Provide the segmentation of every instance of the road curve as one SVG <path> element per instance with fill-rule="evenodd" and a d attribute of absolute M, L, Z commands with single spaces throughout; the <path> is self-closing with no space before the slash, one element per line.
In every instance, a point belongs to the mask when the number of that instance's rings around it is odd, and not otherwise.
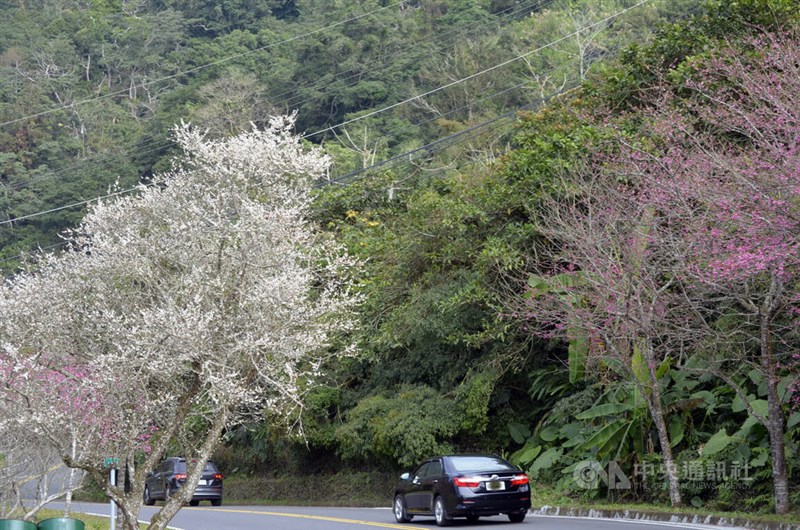
<path fill-rule="evenodd" d="M 276 528 L 283 530 L 365 530 L 369 528 L 403 530 L 433 530 L 436 526 L 432 517 L 416 517 L 412 523 L 397 524 L 389 508 L 272 507 L 250 506 L 231 506 L 213 507 L 202 505 L 183 508 L 172 521 L 171 526 L 183 530 L 266 530 Z M 451 528 L 489 528 L 515 530 L 535 529 L 540 530 L 616 530 L 699 529 L 712 529 L 717 527 L 699 525 L 617 520 L 543 516 L 529 515 L 522 524 L 509 523 L 505 516 L 483 518 L 475 524 L 457 518 Z M 105 515 L 109 514 L 109 504 L 73 503 L 73 511 Z M 147 522 L 158 507 L 143 507 L 140 517 Z"/>

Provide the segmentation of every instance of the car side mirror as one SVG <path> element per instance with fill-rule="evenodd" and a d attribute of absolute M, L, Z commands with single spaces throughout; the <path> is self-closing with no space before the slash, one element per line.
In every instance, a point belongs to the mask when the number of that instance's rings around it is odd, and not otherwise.
<path fill-rule="evenodd" d="M 400 476 L 400 479 L 404 481 L 409 480 L 410 476 L 410 473 L 406 472 Z"/>

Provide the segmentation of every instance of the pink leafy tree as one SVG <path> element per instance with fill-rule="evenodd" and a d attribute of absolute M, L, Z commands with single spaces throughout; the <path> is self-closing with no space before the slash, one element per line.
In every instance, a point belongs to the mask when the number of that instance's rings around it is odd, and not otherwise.
<path fill-rule="evenodd" d="M 738 393 L 750 415 L 765 426 L 769 435 L 776 512 L 789 511 L 788 480 L 784 440 L 791 358 L 796 333 L 794 324 L 798 294 L 795 283 L 800 269 L 800 111 L 795 103 L 800 96 L 800 42 L 790 34 L 723 48 L 697 61 L 683 72 L 682 99 L 673 99 L 671 86 L 664 85 L 652 112 L 639 115 L 646 123 L 636 141 L 626 141 L 620 130 L 617 154 L 568 177 L 571 196 L 555 201 L 543 216 L 543 232 L 558 250 L 551 265 L 534 275 L 529 305 L 531 318 L 573 341 L 586 340 L 588 351 L 601 360 L 613 356 L 624 361 L 634 375 L 645 366 L 650 386 L 644 389 L 668 470 L 672 456 L 659 402 L 658 365 L 665 358 L 679 359 L 685 352 L 702 353 L 708 369 L 728 383 Z M 739 373 L 754 371 L 766 385 L 766 401 L 754 399 L 737 383 Z M 680 504 L 679 485 L 675 476 L 669 476 L 671 503 Z"/>
<path fill-rule="evenodd" d="M 657 161 L 670 172 L 653 172 L 653 185 L 669 191 L 672 207 L 682 210 L 686 218 L 687 259 L 686 276 L 697 295 L 712 302 L 718 317 L 729 316 L 724 328 L 715 325 L 714 356 L 709 359 L 718 374 L 737 392 L 752 416 L 765 426 L 769 436 L 776 513 L 785 513 L 790 509 L 785 444 L 785 423 L 792 352 L 796 351 L 796 310 L 799 292 L 796 285 L 800 271 L 800 110 L 796 104 L 800 95 L 800 41 L 795 33 L 787 32 L 719 50 L 696 64 L 683 85 L 689 94 L 680 113 L 670 113 L 658 118 L 653 129 L 668 145 Z M 766 385 L 766 406 L 747 396 L 733 375 L 742 370 L 755 370 Z"/>
<path fill-rule="evenodd" d="M 141 433 L 129 431 L 136 415 L 141 422 L 153 411 L 143 404 L 134 403 L 129 407 L 122 407 L 118 397 L 121 393 L 135 391 L 130 384 L 131 378 L 101 374 L 84 359 L 76 359 L 68 354 L 53 356 L 20 351 L 6 343 L 5 351 L 0 356 L 0 379 L 3 383 L 1 392 L 0 419 L 5 431 L 24 433 L 28 443 L 51 458 L 40 470 L 40 481 L 53 482 L 47 476 L 47 469 L 52 468 L 62 460 L 69 462 L 95 462 L 92 471 L 99 483 L 105 482 L 103 458 L 121 454 L 129 447 L 144 453 L 149 452 L 149 440 L 154 428 L 145 428 Z M 67 503 L 66 514 L 70 509 L 72 489 L 77 488 L 84 473 L 77 473 L 74 467 L 69 473 L 69 488 L 37 494 L 37 502 L 25 510 L 26 517 L 32 517 L 46 503 L 59 497 L 66 497 Z M 133 436 L 134 444 L 128 443 L 127 436 Z"/>
<path fill-rule="evenodd" d="M 682 506 L 680 485 L 668 429 L 667 412 L 662 402 L 665 366 L 678 359 L 696 337 L 691 324 L 692 312 L 686 310 L 679 271 L 683 249 L 670 210 L 660 209 L 648 190 L 601 168 L 588 168 L 565 177 L 565 189 L 570 194 L 553 200 L 544 208 L 539 229 L 548 246 L 539 253 L 538 269 L 529 279 L 530 288 L 524 308 L 528 320 L 536 323 L 541 334 L 569 340 L 571 362 L 588 365 L 633 382 L 639 398 L 645 403 L 656 430 L 672 506 Z M 551 260 L 541 261 L 542 255 L 551 255 Z"/>
<path fill-rule="evenodd" d="M 47 503 L 62 498 L 66 500 L 65 513 L 69 515 L 73 490 L 80 487 L 84 474 L 74 469 L 65 472 L 59 465 L 61 454 L 55 450 L 43 431 L 36 432 L 25 426 L 4 422 L 4 427 L 0 436 L 4 464 L 0 468 L 0 516 L 7 517 L 22 512 L 24 518 L 30 519 Z M 7 418 L 21 394 L 27 394 L 26 389 L 37 385 L 59 386 L 64 379 L 59 374 L 32 372 L 29 365 L 11 363 L 7 356 L 0 356 L 0 379 L 5 383 L 0 390 L 0 418 Z M 57 429 L 60 440 L 76 441 L 74 430 Z M 81 410 L 91 410 L 83 400 L 79 400 Z M 62 419 L 73 410 L 71 406 L 59 415 Z M 77 404 L 74 399 L 66 399 L 73 404 Z M 77 443 L 72 448 L 77 449 Z"/>

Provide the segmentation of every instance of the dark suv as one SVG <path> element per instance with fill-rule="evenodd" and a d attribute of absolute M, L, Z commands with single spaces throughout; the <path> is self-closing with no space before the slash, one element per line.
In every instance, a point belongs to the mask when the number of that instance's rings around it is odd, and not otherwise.
<path fill-rule="evenodd" d="M 147 505 L 153 505 L 156 500 L 165 500 L 183 486 L 187 477 L 187 466 L 185 458 L 171 457 L 162 461 L 158 468 L 147 476 L 143 496 L 143 502 Z M 213 506 L 221 506 L 223 494 L 223 477 L 216 466 L 212 461 L 208 461 L 205 465 L 202 476 L 189 503 L 192 506 L 197 506 L 201 500 L 209 500 Z"/>

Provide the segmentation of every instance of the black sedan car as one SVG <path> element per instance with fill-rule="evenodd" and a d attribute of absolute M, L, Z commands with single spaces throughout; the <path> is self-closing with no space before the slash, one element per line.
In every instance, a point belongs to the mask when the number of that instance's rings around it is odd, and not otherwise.
<path fill-rule="evenodd" d="M 425 462 L 412 473 L 404 473 L 394 492 L 393 511 L 397 523 L 407 523 L 416 515 L 434 516 L 438 526 L 448 526 L 454 517 L 465 517 L 472 522 L 483 516 L 506 514 L 511 522 L 522 522 L 531 507 L 529 477 L 517 467 L 495 455 L 451 455 L 433 458 Z"/>
<path fill-rule="evenodd" d="M 187 464 L 185 458 L 171 457 L 163 460 L 157 469 L 146 477 L 143 501 L 145 505 L 153 505 L 156 500 L 165 500 L 178 491 L 184 484 L 187 478 Z M 209 500 L 213 506 L 221 506 L 223 495 L 223 477 L 213 461 L 207 461 L 204 467 L 203 472 L 189 504 L 196 507 L 201 500 Z"/>

